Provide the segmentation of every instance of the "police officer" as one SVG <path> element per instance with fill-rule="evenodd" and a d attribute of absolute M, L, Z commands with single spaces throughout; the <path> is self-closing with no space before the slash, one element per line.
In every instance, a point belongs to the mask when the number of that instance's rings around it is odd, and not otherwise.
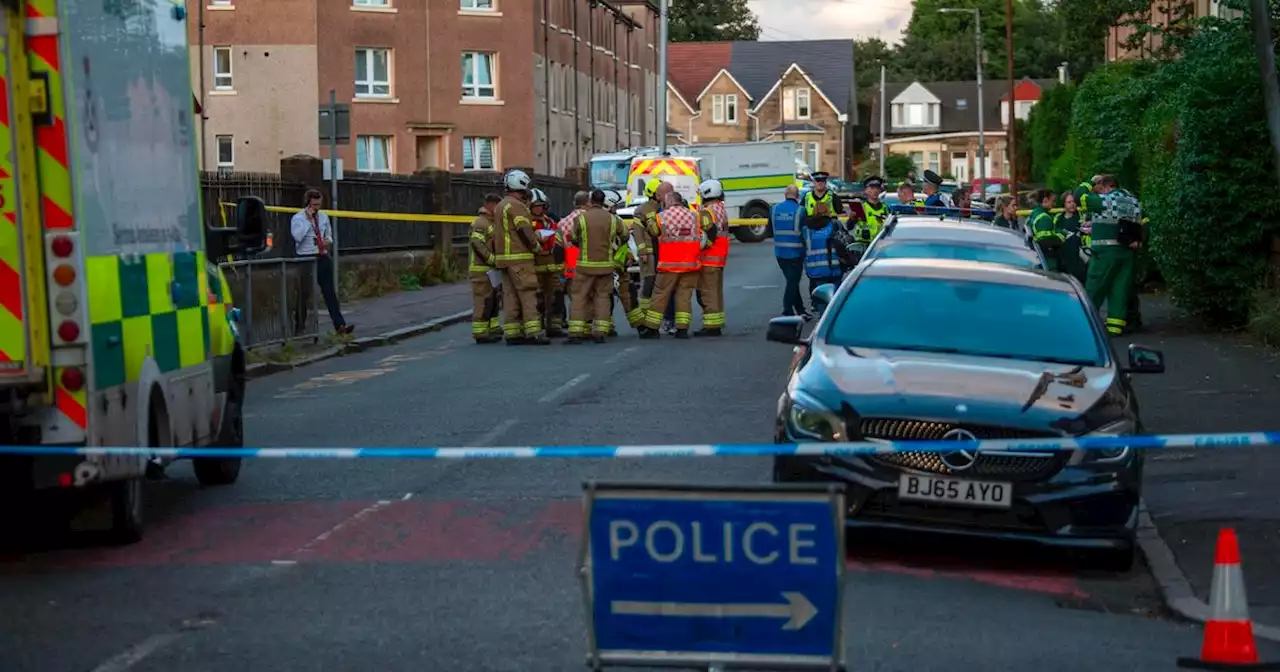
<path fill-rule="evenodd" d="M 799 189 L 793 185 L 788 185 L 784 191 L 784 200 L 772 206 L 770 217 L 770 223 L 774 237 L 773 242 L 775 257 L 784 277 L 785 283 L 782 316 L 805 316 L 809 315 L 800 291 L 800 282 L 804 274 L 805 249 L 800 226 L 800 214 Z"/>
<path fill-rule="evenodd" d="M 812 173 L 813 189 L 806 193 L 802 201 L 803 218 L 801 223 L 805 227 L 810 227 L 816 224 L 820 227 L 829 219 L 834 218 L 844 209 L 838 196 L 828 189 L 828 183 L 829 173 L 819 171 Z"/>
<path fill-rule="evenodd" d="M 924 183 L 923 187 L 925 195 L 923 203 L 924 207 L 943 207 L 946 205 L 939 190 L 943 180 L 940 176 L 933 171 L 929 170 L 924 170 Z"/>
<path fill-rule="evenodd" d="M 1136 254 L 1141 245 L 1141 209 L 1137 199 L 1127 192 L 1120 191 L 1117 179 L 1111 175 L 1102 175 L 1085 198 L 1092 221 L 1091 246 L 1092 255 L 1088 267 L 1086 290 L 1095 307 L 1099 309 L 1106 303 L 1106 326 L 1108 333 L 1119 336 L 1125 333 L 1128 322 L 1128 306 L 1134 277 Z"/>
<path fill-rule="evenodd" d="M 880 200 L 884 187 L 884 181 L 879 176 L 872 176 L 864 180 L 864 199 L 861 205 L 863 211 L 862 224 L 858 231 L 858 240 L 863 243 L 868 244 L 878 236 L 889 216 L 890 212 L 888 206 Z"/>
<path fill-rule="evenodd" d="M 534 250 L 538 244 L 527 203 L 531 182 L 529 175 L 522 170 L 511 170 L 504 177 L 506 196 L 495 209 L 494 245 L 496 265 L 502 272 L 504 316 L 503 330 L 508 345 L 549 345 L 551 341 L 541 334 L 543 321 L 537 310 L 538 283 L 534 263 Z"/>
<path fill-rule="evenodd" d="M 806 225 L 803 230 L 805 245 L 805 272 L 809 280 L 810 293 L 816 287 L 826 284 L 839 284 L 844 272 L 838 250 L 838 234 L 842 229 L 838 219 L 834 218 L 823 220 L 817 217 L 806 219 Z"/>

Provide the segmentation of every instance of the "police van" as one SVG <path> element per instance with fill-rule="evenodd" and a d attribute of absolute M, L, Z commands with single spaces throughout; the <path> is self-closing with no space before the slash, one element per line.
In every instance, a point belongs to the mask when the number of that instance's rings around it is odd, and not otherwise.
<path fill-rule="evenodd" d="M 143 527 L 143 478 L 168 464 L 146 448 L 241 446 L 246 367 L 229 286 L 213 261 L 228 253 L 253 253 L 265 248 L 263 202 L 246 198 L 237 204 L 236 227 L 204 229 L 187 39 L 189 18 L 182 4 L 133 0 L 32 0 L 0 3 L 5 35 L 0 55 L 4 97 L 0 109 L 0 434 L 0 497 L 7 506 L 52 493 L 54 501 L 101 504 L 110 537 L 125 544 L 140 539 Z M 197 457 L 193 469 L 202 485 L 230 484 L 238 478 L 239 460 Z M 126 456 L 93 454 L 93 447 L 142 447 Z"/>

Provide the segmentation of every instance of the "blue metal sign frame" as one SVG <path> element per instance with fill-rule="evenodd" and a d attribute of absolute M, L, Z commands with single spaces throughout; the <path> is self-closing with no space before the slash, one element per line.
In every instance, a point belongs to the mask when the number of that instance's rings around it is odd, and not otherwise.
<path fill-rule="evenodd" d="M 584 485 L 585 526 L 579 564 L 588 633 L 588 666 L 595 671 L 610 667 L 659 667 L 812 670 L 844 670 L 843 605 L 845 568 L 846 495 L 842 484 L 779 484 L 751 486 L 714 486 L 589 482 Z"/>

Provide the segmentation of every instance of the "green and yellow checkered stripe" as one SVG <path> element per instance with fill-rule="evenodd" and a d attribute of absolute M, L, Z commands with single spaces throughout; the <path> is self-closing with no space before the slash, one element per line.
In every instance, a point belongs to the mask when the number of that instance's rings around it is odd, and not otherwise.
<path fill-rule="evenodd" d="M 108 256 L 88 257 L 86 265 L 86 277 L 90 295 L 89 307 L 92 337 L 94 388 L 102 390 L 139 379 L 143 363 L 149 355 L 165 373 L 199 364 L 210 357 L 210 298 L 221 304 L 222 287 L 211 297 L 204 252 L 159 253 L 135 256 Z"/>
<path fill-rule="evenodd" d="M 795 174 L 778 174 L 774 175 L 747 176 L 732 178 L 721 178 L 721 186 L 725 192 L 763 189 L 784 189 L 795 181 Z"/>

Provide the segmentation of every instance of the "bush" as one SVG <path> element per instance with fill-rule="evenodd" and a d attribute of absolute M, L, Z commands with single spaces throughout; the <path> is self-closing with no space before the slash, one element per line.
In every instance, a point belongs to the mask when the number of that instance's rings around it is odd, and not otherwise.
<path fill-rule="evenodd" d="M 1143 81 L 1156 67 L 1153 63 L 1142 61 L 1118 61 L 1098 69 L 1081 84 L 1073 100 L 1070 136 L 1078 167 L 1087 169 L 1076 176 L 1074 181 L 1088 178 L 1088 173 L 1114 173 L 1126 187 L 1139 192 L 1137 162 L 1134 139 L 1150 94 Z"/>
<path fill-rule="evenodd" d="M 1053 166 L 1065 150 L 1071 122 L 1072 108 L 1076 90 L 1075 85 L 1067 84 L 1053 87 L 1045 90 L 1039 102 L 1033 106 L 1027 121 L 1027 136 L 1030 153 L 1030 178 L 1032 182 L 1049 184 Z"/>
<path fill-rule="evenodd" d="M 1180 58 L 1166 63 L 1146 80 L 1144 89 L 1160 94 L 1149 99 L 1140 130 L 1134 137 L 1141 149 L 1130 155 L 1142 157 L 1144 207 L 1152 222 L 1150 249 L 1177 305 L 1214 327 L 1239 327 L 1247 322 L 1255 288 L 1260 286 L 1267 270 L 1266 241 L 1280 214 L 1280 199 L 1274 189 L 1257 189 L 1259 175 L 1275 180 L 1262 94 L 1250 37 L 1242 23 L 1213 30 L 1204 30 L 1187 39 Z"/>
<path fill-rule="evenodd" d="M 1253 297 L 1253 303 L 1248 328 L 1250 333 L 1261 342 L 1269 346 L 1280 347 L 1280 293 L 1268 290 L 1258 290 Z"/>
<path fill-rule="evenodd" d="M 892 180 L 900 180 L 904 179 L 911 173 L 916 172 L 916 166 L 909 156 L 902 154 L 890 153 L 885 156 L 885 170 L 886 174 L 881 178 Z"/>

